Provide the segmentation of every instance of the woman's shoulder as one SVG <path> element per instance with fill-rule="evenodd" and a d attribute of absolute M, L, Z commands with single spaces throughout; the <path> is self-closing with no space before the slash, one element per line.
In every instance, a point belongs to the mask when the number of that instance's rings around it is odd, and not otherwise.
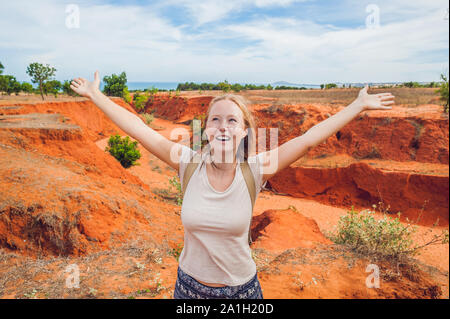
<path fill-rule="evenodd" d="M 195 151 L 191 148 L 185 145 L 183 145 L 181 144 L 182 149 L 180 158 L 180 162 L 183 163 L 187 163 L 193 158 L 195 154 L 199 154 L 199 152 Z"/>
<path fill-rule="evenodd" d="M 262 179 L 262 169 L 261 165 L 262 159 L 262 153 L 258 153 L 250 156 L 246 159 L 257 183 L 258 184 L 262 183 L 261 177 Z"/>
<path fill-rule="evenodd" d="M 261 165 L 262 157 L 262 153 L 260 153 L 252 155 L 247 158 L 247 162 L 248 162 L 250 166 L 256 167 Z"/>

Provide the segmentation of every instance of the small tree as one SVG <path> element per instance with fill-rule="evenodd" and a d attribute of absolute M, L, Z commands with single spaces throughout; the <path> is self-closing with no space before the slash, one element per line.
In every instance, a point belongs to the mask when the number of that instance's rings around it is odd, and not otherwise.
<path fill-rule="evenodd" d="M 63 87 L 60 81 L 56 80 L 51 80 L 53 81 L 47 81 L 43 86 L 44 91 L 45 95 L 49 94 L 49 93 L 54 95 L 56 99 L 58 93 L 61 89 Z"/>
<path fill-rule="evenodd" d="M 130 142 L 130 138 L 127 136 L 123 139 L 117 134 L 110 137 L 108 141 L 108 146 L 104 149 L 107 151 L 119 161 L 124 168 L 127 168 L 131 166 L 140 165 L 134 162 L 139 159 L 141 156 L 139 149 L 137 149 L 137 141 Z"/>
<path fill-rule="evenodd" d="M 410 88 L 417 88 L 422 86 L 417 82 L 409 81 L 411 82 L 407 82 L 403 83 L 403 86 Z"/>
<path fill-rule="evenodd" d="M 125 93 L 125 89 L 128 89 L 126 85 L 127 81 L 126 73 L 124 72 L 123 72 L 119 75 L 113 74 L 110 76 L 106 76 L 102 79 L 105 83 L 105 85 L 103 91 L 106 95 L 110 96 L 114 96 L 124 98 Z"/>
<path fill-rule="evenodd" d="M 2 63 L 0 61 L 0 75 L 3 73 L 4 67 Z"/>
<path fill-rule="evenodd" d="M 158 93 L 159 89 L 153 86 L 152 86 L 147 90 L 150 94 L 150 100 L 153 104 L 154 100 L 155 95 Z"/>
<path fill-rule="evenodd" d="M 27 93 L 31 93 L 33 92 L 33 88 L 31 84 L 26 82 L 22 82 L 21 87 L 21 91 Z"/>
<path fill-rule="evenodd" d="M 225 81 L 221 82 L 218 83 L 218 85 L 219 89 L 226 93 L 227 92 L 229 92 L 232 88 L 232 87 L 228 82 L 226 79 Z"/>
<path fill-rule="evenodd" d="M 440 93 L 440 100 L 444 102 L 444 112 L 447 113 L 448 113 L 449 109 L 449 82 L 447 76 L 443 74 L 441 74 L 441 78 L 443 81 L 443 83 L 441 83 L 440 88 L 435 92 Z"/>
<path fill-rule="evenodd" d="M 62 85 L 62 89 L 63 93 L 68 95 L 71 96 L 80 96 L 70 88 L 70 84 L 73 80 L 73 79 L 69 81 L 67 80 L 66 79 Z"/>
<path fill-rule="evenodd" d="M 11 83 L 12 85 L 11 89 L 12 91 L 13 92 L 14 92 L 16 96 L 22 91 L 22 87 L 21 83 L 17 81 L 14 79 L 15 80 Z"/>
<path fill-rule="evenodd" d="M 0 75 L 0 91 L 5 92 L 9 95 L 14 92 L 19 93 L 20 91 L 20 84 L 13 75 Z"/>
<path fill-rule="evenodd" d="M 140 95 L 139 93 L 135 93 L 135 94 L 133 97 L 133 103 L 136 110 L 141 111 L 146 108 L 145 107 L 145 106 L 148 99 L 146 95 Z"/>
<path fill-rule="evenodd" d="M 45 66 L 39 63 L 31 63 L 27 68 L 27 73 L 31 78 L 33 83 L 35 83 L 39 84 L 39 88 L 42 99 L 43 101 L 44 99 L 43 91 L 44 89 L 44 83 L 48 80 L 55 75 L 56 69 L 52 67 L 50 67 L 48 63 L 46 66 Z"/>

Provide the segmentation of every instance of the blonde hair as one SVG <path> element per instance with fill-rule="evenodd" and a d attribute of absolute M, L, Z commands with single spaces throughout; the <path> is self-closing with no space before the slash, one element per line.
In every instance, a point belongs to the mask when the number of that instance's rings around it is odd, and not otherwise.
<path fill-rule="evenodd" d="M 239 95 L 229 93 L 227 94 L 221 95 L 214 98 L 210 101 L 206 114 L 205 120 L 202 124 L 201 130 L 202 134 L 201 145 L 202 149 L 202 153 L 206 153 L 210 150 L 209 141 L 207 137 L 203 139 L 205 132 L 206 126 L 212 106 L 217 102 L 222 100 L 226 100 L 231 101 L 237 105 L 242 112 L 243 116 L 244 124 L 248 134 L 241 141 L 238 147 L 237 153 L 237 157 L 242 161 L 247 161 L 248 157 L 255 154 L 256 146 L 256 127 L 254 119 L 251 113 L 248 108 L 248 104 L 247 100 L 243 97 Z"/>

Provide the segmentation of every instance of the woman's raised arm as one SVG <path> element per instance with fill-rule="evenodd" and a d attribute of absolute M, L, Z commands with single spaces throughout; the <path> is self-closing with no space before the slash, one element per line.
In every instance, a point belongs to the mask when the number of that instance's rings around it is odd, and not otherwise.
<path fill-rule="evenodd" d="M 101 92 L 99 88 L 100 82 L 98 71 L 96 71 L 94 77 L 94 81 L 91 82 L 83 78 L 77 78 L 72 81 L 70 86 L 73 91 L 82 96 L 90 98 L 114 123 L 130 136 L 139 142 L 150 152 L 173 168 L 179 170 L 179 159 L 181 155 L 181 151 L 182 145 L 171 141 L 146 125 L 139 117 L 120 106 L 115 103 Z"/>
<path fill-rule="evenodd" d="M 321 143 L 338 131 L 357 116 L 361 112 L 367 110 L 376 110 L 374 109 L 384 110 L 393 109 L 389 105 L 394 104 L 394 96 L 390 93 L 383 93 L 371 95 L 367 93 L 368 87 L 367 84 L 359 93 L 358 98 L 345 108 L 327 119 L 317 124 L 311 128 L 304 134 L 288 141 L 280 146 L 263 153 L 263 162 L 270 163 L 263 166 L 263 181 L 274 175 L 279 171 L 285 168 L 307 153 L 310 149 Z"/>

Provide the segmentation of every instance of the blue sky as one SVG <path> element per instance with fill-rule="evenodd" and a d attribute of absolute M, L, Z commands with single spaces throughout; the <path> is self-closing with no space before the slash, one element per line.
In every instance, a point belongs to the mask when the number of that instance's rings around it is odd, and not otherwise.
<path fill-rule="evenodd" d="M 5 73 L 15 75 L 18 80 L 29 81 L 26 71 L 27 64 L 34 62 L 47 63 L 57 68 L 56 79 L 63 80 L 79 76 L 91 79 L 95 70 L 99 70 L 101 76 L 125 71 L 129 81 L 216 82 L 226 79 L 233 83 L 268 83 L 282 80 L 297 83 L 315 84 L 339 82 L 438 81 L 440 73 L 448 73 L 449 47 L 448 0 L 401 0 L 379 1 L 347 0 L 335 1 L 293 0 L 216 0 L 202 1 L 184 0 L 144 1 L 86 1 L 24 0 L 4 1 L 0 3 L 0 60 L 5 67 Z M 66 11 L 68 4 L 74 4 L 79 11 L 79 27 L 70 28 L 70 23 L 76 21 L 74 11 Z"/>

